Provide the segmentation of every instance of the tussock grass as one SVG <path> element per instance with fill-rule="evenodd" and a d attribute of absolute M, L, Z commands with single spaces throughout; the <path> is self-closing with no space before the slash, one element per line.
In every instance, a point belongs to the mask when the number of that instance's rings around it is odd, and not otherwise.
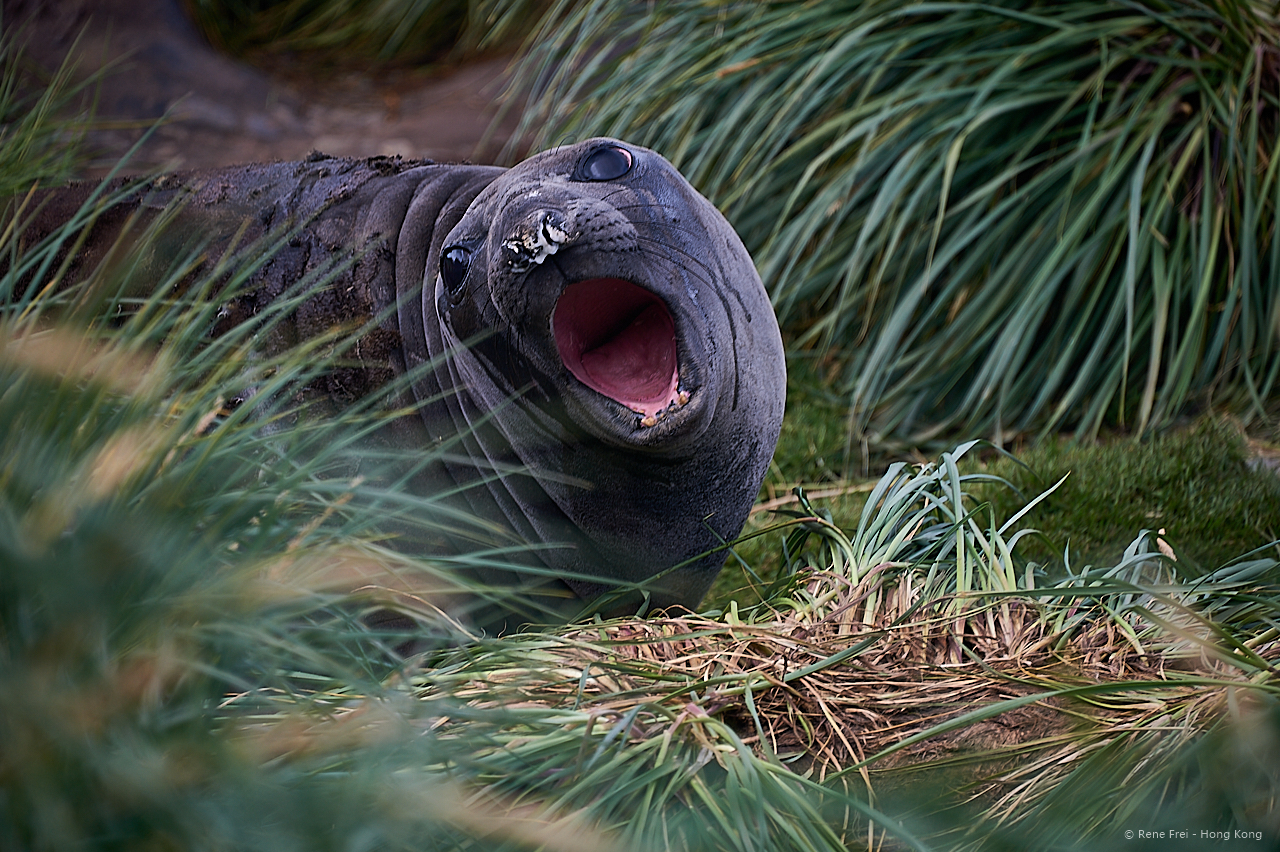
<path fill-rule="evenodd" d="M 725 212 L 754 254 L 793 348 L 833 362 L 848 414 L 847 447 L 884 442 L 900 447 L 981 434 L 1001 444 L 1009 435 L 1072 429 L 1091 436 L 1107 423 L 1138 430 L 1168 424 L 1190 405 L 1214 405 L 1269 422 L 1280 364 L 1273 325 L 1277 310 L 1277 88 L 1280 33 L 1272 4 L 1252 2 L 898 3 L 632 4 L 610 0 L 558 3 L 528 42 L 515 78 L 530 98 L 520 135 L 535 147 L 601 133 L 632 139 L 661 151 Z"/>
<path fill-rule="evenodd" d="M 450 809 L 472 792 L 433 770 L 446 751 L 409 737 L 387 752 L 385 740 L 347 737 L 344 770 L 335 776 L 329 750 L 309 759 L 276 760 L 298 719 L 323 722 L 323 696 L 355 691 L 384 700 L 403 663 L 396 650 L 411 638 L 425 648 L 461 641 L 460 565 L 491 558 L 483 552 L 432 561 L 388 549 L 388 524 L 423 535 L 467 520 L 393 487 L 402 470 L 364 441 L 381 423 L 406 412 L 385 405 L 397 389 L 331 416 L 312 417 L 308 387 L 343 361 L 359 330 L 342 328 L 277 352 L 261 344 L 298 303 L 337 269 L 324 270 L 228 333 L 210 339 L 220 308 L 290 236 L 283 232 L 211 264 L 195 249 L 141 296 L 131 284 L 166 222 L 163 218 L 75 285 L 62 280 L 60 257 L 111 200 L 99 196 L 43 244 L 19 249 L 15 226 L 7 232 L 0 292 L 0 696 L 0 844 L 8 848 L 287 848 L 298 843 L 320 849 L 374 843 L 383 848 L 456 848 L 499 827 L 495 848 L 579 848 L 596 836 L 588 825 L 566 841 L 548 821 L 507 815 L 501 806 Z M 235 702 L 262 695 L 293 696 L 297 713 L 273 719 L 268 734 Z M 389 626 L 367 615 L 391 611 L 408 621 Z M 504 589 L 476 590 L 500 600 Z"/>
<path fill-rule="evenodd" d="M 1057 437 L 1028 445 L 1011 457 L 988 449 L 969 454 L 959 465 L 964 472 L 989 475 L 992 482 L 974 486 L 975 499 L 990 503 L 997 517 L 1011 517 L 1033 496 L 1062 480 L 1052 494 L 1037 504 L 1024 521 L 1037 531 L 1019 546 L 1023 558 L 1047 565 L 1069 551 L 1074 566 L 1116 564 L 1131 541 L 1144 530 L 1158 531 L 1165 547 L 1176 553 L 1184 579 L 1201 576 L 1249 552 L 1275 557 L 1274 542 L 1280 538 L 1280 482 L 1268 444 L 1247 439 L 1238 425 L 1227 419 L 1208 417 L 1140 439 L 1114 435 L 1096 442 Z M 842 476 L 842 458 L 825 454 L 844 419 L 833 403 L 802 384 L 792 399 L 804 413 L 785 423 L 777 457 L 747 528 L 750 532 L 766 528 L 775 514 L 798 511 L 797 485 L 827 519 L 842 527 L 856 525 L 876 479 Z M 750 569 L 738 565 L 720 577 L 710 599 L 716 606 L 736 596 L 740 601 L 763 589 L 786 563 L 785 556 L 763 539 L 750 539 L 735 550 Z M 808 476 L 798 482 L 785 476 L 790 470 Z"/>
<path fill-rule="evenodd" d="M 1182 582 L 1151 536 L 1141 536 L 1116 566 L 1054 579 L 1011 555 L 1025 534 L 1015 522 L 986 522 L 964 492 L 981 477 L 958 474 L 953 455 L 933 466 L 897 469 L 881 480 L 857 530 L 844 532 L 814 514 L 789 524 L 810 540 L 790 543 L 805 567 L 756 608 L 714 614 L 611 622 L 523 637 L 455 655 L 414 678 L 422 694 L 512 711 L 480 758 L 494 784 L 523 791 L 551 791 L 568 808 L 584 807 L 597 819 L 609 821 L 639 801 L 652 812 L 659 781 L 669 809 L 648 814 L 627 836 L 643 840 L 653 823 L 683 815 L 689 801 L 730 836 L 709 848 L 745 848 L 743 834 L 772 839 L 763 848 L 828 848 L 808 838 L 783 840 L 775 812 L 754 801 L 781 765 L 855 797 L 839 843 L 888 829 L 903 844 L 917 842 L 873 801 L 909 802 L 917 819 L 948 822 L 947 810 L 968 799 L 976 823 L 949 825 L 945 849 L 989 842 L 993 831 L 1006 830 L 1023 843 L 1105 842 L 1131 821 L 1185 808 L 1178 825 L 1219 825 L 1226 817 L 1195 798 L 1223 780 L 1190 764 L 1207 730 L 1216 738 L 1254 737 L 1274 701 L 1276 560 L 1241 562 L 1194 583 Z M 740 800 L 677 774 L 696 754 L 748 788 Z M 1252 792 L 1255 807 L 1273 807 L 1274 784 Z M 545 773 L 550 743 L 563 739 L 555 773 Z M 463 736 L 471 721 L 455 715 L 440 728 Z M 687 838 L 683 819 L 662 827 L 664 837 Z M 1223 722 L 1238 712 L 1241 731 Z M 932 789 L 946 778 L 945 796 Z"/>
<path fill-rule="evenodd" d="M 395 461 L 369 451 L 363 439 L 400 410 L 373 401 L 322 417 L 308 416 L 309 384 L 338 364 L 358 329 L 346 329 L 276 352 L 258 343 L 325 274 L 308 280 L 243 326 L 209 338 L 219 307 L 288 234 L 210 267 L 197 251 L 179 259 L 148 294 L 134 292 L 140 259 L 122 249 L 74 288 L 58 258 L 111 199 L 99 196 L 45 245 L 18 247 L 13 227 L 3 232 L 0 307 L 0 846 L 18 848 L 642 850 L 646 849 L 1135 848 L 1121 830 L 1142 825 L 1279 834 L 1280 567 L 1264 553 L 1191 574 L 1146 530 L 1115 560 L 1087 566 L 1071 558 L 1025 556 L 1037 507 L 994 502 L 999 481 L 964 464 L 977 445 L 965 444 L 924 465 L 897 464 L 871 486 L 856 517 L 833 519 L 810 489 L 764 531 L 784 569 L 760 582 L 755 598 L 701 614 L 672 613 L 487 637 L 467 628 L 450 563 L 388 548 L 387 519 L 423 531 L 468 520 L 396 488 Z M 412 620 L 409 634 L 364 618 L 389 608 Z M 425 645 L 413 660 L 398 653 L 411 635 Z M 479 551 L 454 562 L 499 560 L 501 551 Z"/>
<path fill-rule="evenodd" d="M 343 457 L 378 412 L 358 411 L 317 425 L 292 408 L 296 389 L 340 356 L 343 335 L 265 360 L 248 357 L 250 339 L 288 310 L 288 304 L 224 339 L 202 338 L 219 301 L 199 289 L 163 289 L 134 305 L 46 289 L 38 300 L 13 300 L 4 324 L 0 551 L 3 613 L 5 839 L 17 846 L 125 845 L 345 848 L 358 840 L 385 848 L 730 849 L 964 848 L 1001 829 L 1022 842 L 1094 842 L 1113 836 L 1132 814 L 1179 813 L 1204 825 L 1265 829 L 1274 785 L 1218 792 L 1238 810 L 1205 810 L 1199 803 L 1252 739 L 1274 736 L 1277 562 L 1259 558 L 1186 583 L 1148 534 L 1117 565 L 1063 576 L 1014 556 L 1028 534 L 1019 517 L 999 518 L 969 493 L 990 478 L 960 471 L 966 446 L 928 466 L 897 465 L 874 486 L 857 526 L 834 525 L 807 500 L 777 529 L 790 569 L 752 608 L 581 625 L 496 637 L 470 635 L 447 617 L 443 567 L 380 547 L 370 517 L 398 504 L 348 475 Z M 380 633 L 357 618 L 371 608 L 397 607 L 437 641 L 408 665 L 393 650 L 405 635 Z M 246 372 L 281 385 L 251 416 L 221 403 Z M 73 331 L 51 322 L 77 304 L 110 305 L 105 321 L 80 312 Z M 1231 747 L 1209 752 L 1219 770 L 1204 769 L 1206 736 Z"/>
<path fill-rule="evenodd" d="M 509 49 L 526 35 L 528 19 L 538 17 L 548 4 L 543 0 L 413 0 L 397 4 L 370 0 L 287 0 L 271 3 L 258 0 L 197 0 L 189 5 L 199 23 L 215 44 L 234 53 L 257 55 L 306 54 L 311 60 L 361 66 L 418 63 L 463 58 L 487 51 Z"/>
<path fill-rule="evenodd" d="M 75 101 L 79 89 L 94 85 L 94 77 L 77 86 L 72 84 L 73 67 L 69 58 L 51 78 L 34 85 L 27 85 L 25 80 L 32 72 L 24 60 L 21 45 L 24 33 L 11 27 L 0 33 L 0 198 L 6 198 L 26 191 L 38 183 L 49 185 L 65 180 L 73 175 L 84 159 L 78 147 L 90 125 L 88 116 L 63 117 L 67 107 Z"/>

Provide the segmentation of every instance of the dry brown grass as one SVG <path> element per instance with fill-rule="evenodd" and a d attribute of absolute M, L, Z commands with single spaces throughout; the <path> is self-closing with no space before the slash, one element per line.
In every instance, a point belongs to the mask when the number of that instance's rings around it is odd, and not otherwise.
<path fill-rule="evenodd" d="M 698 723 L 717 716 L 760 755 L 778 757 L 824 781 L 856 770 L 873 793 L 899 785 L 903 770 L 921 766 L 960 766 L 973 791 L 1007 817 L 1047 791 L 1094 750 L 1118 738 L 1139 737 L 1164 730 L 1179 738 L 1193 735 L 1219 716 L 1231 689 L 1249 685 L 1245 677 L 1205 658 L 1170 658 L 1152 646 L 1139 651 L 1110 619 L 1100 619 L 1061 642 L 1051 633 L 1041 605 L 1027 597 L 988 604 L 957 618 L 947 615 L 949 600 L 909 601 L 899 586 L 872 624 L 851 617 L 859 598 L 856 587 L 833 599 L 825 615 L 794 611 L 753 623 L 722 621 L 691 614 L 628 620 L 577 628 L 554 637 L 543 635 L 516 659 L 478 657 L 467 681 L 452 680 L 453 697 L 483 706 L 571 711 L 599 730 L 632 719 L 627 735 L 631 740 L 691 735 L 713 752 L 726 750 L 714 727 Z M 1273 660 L 1280 655 L 1274 641 L 1259 653 Z"/>

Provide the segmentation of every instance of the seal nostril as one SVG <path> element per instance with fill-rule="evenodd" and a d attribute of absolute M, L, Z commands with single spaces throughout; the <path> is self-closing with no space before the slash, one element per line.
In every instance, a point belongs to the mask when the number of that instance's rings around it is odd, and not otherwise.
<path fill-rule="evenodd" d="M 571 240 L 563 214 L 553 210 L 538 211 L 518 227 L 510 238 L 503 241 L 502 245 L 508 266 L 513 273 L 523 273 L 544 262 L 547 257 L 557 252 Z"/>
<path fill-rule="evenodd" d="M 460 294 L 472 260 L 472 252 L 463 246 L 455 245 L 447 247 L 442 251 L 440 265 L 440 275 L 446 292 L 451 299 L 456 299 Z"/>

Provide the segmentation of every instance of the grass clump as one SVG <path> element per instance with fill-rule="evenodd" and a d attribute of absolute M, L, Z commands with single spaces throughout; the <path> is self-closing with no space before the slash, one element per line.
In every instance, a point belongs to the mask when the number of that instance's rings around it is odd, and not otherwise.
<path fill-rule="evenodd" d="M 30 73 L 20 48 L 24 33 L 11 27 L 0 33 L 0 199 L 23 193 L 36 184 L 50 185 L 70 178 L 85 160 L 79 146 L 92 121 L 86 116 L 62 117 L 66 107 L 73 102 L 80 87 L 92 85 L 93 78 L 75 87 L 71 82 L 73 67 L 68 59 L 51 78 L 36 85 L 25 85 L 24 77 Z"/>
<path fill-rule="evenodd" d="M 0 361 L 0 560 L 0 678 L 7 724 L 0 736 L 0 829 L 15 848 L 235 848 L 538 849 L 727 849 L 972 848 L 997 829 L 1030 846 L 1104 843 L 1137 814 L 1223 830 L 1266 831 L 1271 775 L 1246 772 L 1242 755 L 1271 752 L 1280 585 L 1276 559 L 1253 559 L 1189 581 L 1148 536 L 1139 536 L 1116 564 L 1061 573 L 1019 558 L 1027 513 L 1003 517 L 972 496 L 990 477 L 961 470 L 969 445 L 926 465 L 897 464 L 873 486 L 856 522 L 835 524 L 808 502 L 770 531 L 789 569 L 760 593 L 761 602 L 701 615 L 672 613 L 483 638 L 445 616 L 449 566 L 388 551 L 377 536 L 385 515 L 431 524 L 431 503 L 381 488 L 375 458 L 361 457 L 363 481 L 349 475 L 362 432 L 394 412 L 359 408 L 317 422 L 295 407 L 317 373 L 341 363 L 344 334 L 264 358 L 251 343 L 290 310 L 290 299 L 218 339 L 205 337 L 220 303 L 209 289 L 174 287 L 197 270 L 195 254 L 150 296 L 116 299 L 109 268 L 84 291 L 8 289 Z M 415 619 L 425 656 L 405 661 L 395 651 L 405 634 L 375 630 L 359 616 L 389 606 Z M 222 402 L 246 381 L 265 388 L 262 406 L 227 409 Z M 234 288 L 250 266 L 210 269 L 211 278 Z M 1247 789 L 1223 788 L 1220 773 L 1251 780 Z M 36 248 L 30 264 L 59 251 L 56 242 Z"/>
<path fill-rule="evenodd" d="M 1276 122 L 1280 31 L 1272 6 L 1256 2 L 1039 2 L 903 4 L 897 2 L 637 5 L 615 0 L 583 0 L 558 6 L 529 41 L 517 77 L 531 96 L 523 127 L 537 146 L 598 134 L 619 135 L 662 151 L 726 213 L 755 257 L 793 349 L 832 358 L 842 364 L 835 383 L 849 413 L 851 446 L 887 440 L 913 446 L 963 435 L 993 438 L 1070 428 L 1093 435 L 1106 423 L 1142 430 L 1174 421 L 1189 404 L 1219 404 L 1248 420 L 1272 417 L 1280 359 L 1272 324 L 1276 312 L 1280 127 Z"/>
<path fill-rule="evenodd" d="M 1137 822 L 1280 837 L 1271 819 L 1279 778 L 1244 754 L 1252 748 L 1275 754 L 1277 559 L 1255 559 L 1189 580 L 1147 534 L 1138 537 L 1115 564 L 1066 573 L 1023 561 L 1014 554 L 1030 534 L 1017 517 L 996 517 L 969 495 L 987 477 L 959 472 L 965 447 L 928 465 L 895 467 L 879 480 L 857 525 L 841 528 L 808 509 L 781 526 L 794 573 L 773 586 L 762 604 L 699 616 L 674 614 L 547 631 L 455 655 L 413 678 L 425 695 L 451 695 L 477 707 L 516 707 L 475 758 L 503 790 L 549 791 L 561 804 L 622 825 L 622 815 L 642 801 L 644 817 L 625 823 L 626 841 L 661 835 L 671 848 L 818 848 L 984 848 L 1003 842 L 1023 848 L 1118 848 L 1124 826 Z M 579 756 L 550 774 L 539 769 L 557 742 Z M 818 811 L 793 801 L 797 775 L 810 802 L 823 802 Z M 461 737 L 468 722 L 445 724 Z"/>
<path fill-rule="evenodd" d="M 524 34 L 528 18 L 538 16 L 548 4 L 543 0 L 413 0 L 401 4 L 364 0 L 195 0 L 190 5 L 197 20 L 214 43 L 233 53 L 259 57 L 302 54 L 314 61 L 351 65 L 402 65 L 464 58 L 484 52 L 513 47 Z"/>
<path fill-rule="evenodd" d="M 1043 564 L 1060 563 L 1066 553 L 1075 566 L 1114 564 L 1142 531 L 1157 532 L 1190 572 L 1213 570 L 1246 553 L 1271 546 L 1280 536 L 1280 478 L 1264 444 L 1253 445 L 1231 420 L 1210 416 L 1141 438 L 1116 436 L 1108 440 L 1076 440 L 1063 436 L 1032 443 L 1011 456 L 994 452 L 972 453 L 959 464 L 963 471 L 993 477 L 994 483 L 974 486 L 974 496 L 1003 518 L 1015 515 L 1029 498 L 1062 481 L 1025 519 L 1038 533 L 1020 546 L 1022 558 Z M 857 469 L 857 453 L 852 460 L 841 451 L 848 414 L 820 384 L 821 376 L 803 367 L 789 375 L 788 411 L 775 460 L 741 542 L 708 597 L 708 605 L 720 607 L 732 599 L 751 601 L 788 568 L 788 556 L 766 537 L 750 537 L 783 517 L 816 512 L 842 528 L 857 525 L 876 480 Z"/>
<path fill-rule="evenodd" d="M 166 216 L 75 285 L 60 281 L 59 256 L 112 200 L 91 198 L 73 220 L 37 246 L 17 246 L 22 212 L 8 230 L 0 288 L 0 717 L 0 846 L 17 849 L 354 849 L 458 849 L 477 842 L 494 849 L 566 848 L 552 821 L 500 801 L 476 802 L 477 787 L 434 767 L 458 761 L 451 745 L 422 735 L 453 703 L 407 701 L 396 685 L 405 668 L 397 649 L 409 638 L 426 651 L 467 637 L 449 615 L 464 581 L 443 563 L 389 550 L 387 528 L 429 535 L 445 522 L 430 496 L 420 499 L 387 487 L 404 470 L 363 439 L 402 410 L 369 403 L 313 418 L 307 402 L 313 382 L 342 365 L 360 330 L 340 329 L 274 352 L 258 344 L 340 266 L 320 271 L 224 334 L 210 338 L 221 308 L 291 237 L 280 233 L 210 265 L 195 247 L 140 296 L 134 278 L 166 224 Z M 609 841 L 589 826 L 572 827 L 578 842 Z M 322 723 L 358 710 L 357 721 L 334 728 Z M 367 616 L 388 611 L 402 616 L 393 626 Z M 252 386 L 252 404 L 229 404 Z"/>
<path fill-rule="evenodd" d="M 19 848 L 650 850 L 1077 848 L 1133 850 L 1121 832 L 1135 824 L 1246 833 L 1243 849 L 1279 837 L 1280 562 L 1264 553 L 1202 571 L 1169 557 L 1151 533 L 1138 533 L 1117 559 L 1093 565 L 1027 557 L 1033 514 L 1057 494 L 999 504 L 991 474 L 966 467 L 973 443 L 919 465 L 897 463 L 867 488 L 864 508 L 845 517 L 824 513 L 821 499 L 797 496 L 789 514 L 762 532 L 783 567 L 749 600 L 726 599 L 720 611 L 601 621 L 493 637 L 475 636 L 450 617 L 451 565 L 388 550 L 384 522 L 436 524 L 438 506 L 392 488 L 361 440 L 401 409 L 357 405 L 322 418 L 308 417 L 306 389 L 357 339 L 350 328 L 271 354 L 254 345 L 326 276 L 306 280 L 252 320 L 210 339 L 218 308 L 289 235 L 207 270 L 192 251 L 141 297 L 130 284 L 142 262 L 118 251 L 78 289 L 61 286 L 59 254 L 100 211 L 99 198 L 45 245 L 20 247 L 8 227 L 0 289 L 0 775 L 0 846 Z M 840 430 L 814 421 L 791 429 L 776 478 L 794 458 L 808 480 L 839 489 L 830 465 L 805 465 L 805 450 Z M 373 628 L 363 615 L 390 607 L 413 620 L 424 655 L 407 660 L 397 652 L 407 634 Z M 225 404 L 250 384 L 260 389 L 253 405 Z"/>

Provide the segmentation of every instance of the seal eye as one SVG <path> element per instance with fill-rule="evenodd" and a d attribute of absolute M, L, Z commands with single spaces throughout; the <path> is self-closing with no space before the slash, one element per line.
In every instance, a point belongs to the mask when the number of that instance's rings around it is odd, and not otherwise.
<path fill-rule="evenodd" d="M 460 294 L 472 260 L 472 251 L 460 245 L 453 245 L 445 248 L 442 252 L 440 264 L 440 273 L 445 290 L 451 299 L 457 298 Z"/>
<path fill-rule="evenodd" d="M 621 177 L 631 170 L 633 159 L 631 153 L 626 149 L 616 146 L 600 147 L 588 155 L 579 166 L 580 178 L 584 180 L 597 181 L 613 180 Z"/>

